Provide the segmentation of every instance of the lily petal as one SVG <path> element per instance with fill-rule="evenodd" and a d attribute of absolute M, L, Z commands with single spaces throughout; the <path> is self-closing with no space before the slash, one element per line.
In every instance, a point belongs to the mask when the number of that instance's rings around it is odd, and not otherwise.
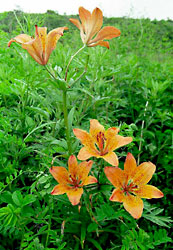
<path fill-rule="evenodd" d="M 71 18 L 68 20 L 73 23 L 80 31 L 81 38 L 83 43 L 85 42 L 85 37 L 82 25 L 81 24 L 79 21 L 79 20 Z"/>
<path fill-rule="evenodd" d="M 106 144 L 106 147 L 107 151 L 113 151 L 118 148 L 128 144 L 133 141 L 132 137 L 125 137 L 118 135 L 115 136 L 111 139 L 109 144 Z"/>
<path fill-rule="evenodd" d="M 134 193 L 138 196 L 142 198 L 148 198 L 146 199 L 157 198 L 162 198 L 164 195 L 159 189 L 154 186 L 150 185 L 142 185 L 144 186 L 140 186 L 139 189 L 137 189 Z"/>
<path fill-rule="evenodd" d="M 68 166 L 69 174 L 71 174 L 73 178 L 76 178 L 78 171 L 78 165 L 76 157 L 73 155 L 71 155 L 68 160 Z"/>
<path fill-rule="evenodd" d="M 41 44 L 41 39 L 37 36 L 35 39 L 30 41 L 31 42 L 24 43 L 22 44 L 22 48 L 26 49 L 31 56 L 32 56 L 35 61 L 42 65 L 44 65 L 43 51 L 42 42 Z"/>
<path fill-rule="evenodd" d="M 86 131 L 79 129 L 73 129 L 73 132 L 78 139 L 80 140 L 83 145 L 87 147 L 87 151 L 92 154 L 99 154 L 98 150 L 95 147 L 94 142 L 95 144 L 94 138 L 91 137 L 90 134 L 89 135 Z"/>
<path fill-rule="evenodd" d="M 70 18 L 69 21 L 73 23 L 80 31 L 82 27 L 82 26 L 78 19 L 76 19 Z"/>
<path fill-rule="evenodd" d="M 94 47 L 99 45 L 100 46 L 105 47 L 109 49 L 110 48 L 109 43 L 110 42 L 104 41 L 99 41 L 95 43 L 90 43 L 86 46 L 90 47 Z"/>
<path fill-rule="evenodd" d="M 94 43 L 95 43 L 95 42 L 104 40 L 105 39 L 110 39 L 120 36 L 121 33 L 120 30 L 112 26 L 107 26 L 103 28 L 98 32 L 98 33 L 96 37 L 89 42 Z"/>
<path fill-rule="evenodd" d="M 123 205 L 127 212 L 129 212 L 135 219 L 139 219 L 142 215 L 143 209 L 143 201 L 138 196 L 130 195 L 126 195 L 124 199 Z"/>
<path fill-rule="evenodd" d="M 77 156 L 78 159 L 81 160 L 86 160 L 94 156 L 97 157 L 97 155 L 94 151 L 93 153 L 88 150 L 88 148 L 84 147 L 82 148 L 81 148 Z"/>
<path fill-rule="evenodd" d="M 37 24 L 36 26 L 36 37 L 38 35 L 41 40 L 42 47 L 43 51 L 42 57 L 45 58 L 45 54 L 46 44 L 47 28 L 48 27 L 37 27 Z"/>
<path fill-rule="evenodd" d="M 63 167 L 58 167 L 54 166 L 49 169 L 49 170 L 52 175 L 58 183 L 63 184 L 69 183 L 69 175 L 67 170 Z"/>
<path fill-rule="evenodd" d="M 93 161 L 89 160 L 91 161 L 86 162 L 85 160 L 85 162 L 81 162 L 78 167 L 78 174 L 77 172 L 78 179 L 82 181 L 83 182 L 84 182 L 86 178 L 87 178 L 93 163 Z"/>
<path fill-rule="evenodd" d="M 101 28 L 103 21 L 103 16 L 102 12 L 99 8 L 95 8 L 92 13 L 91 18 L 90 20 L 88 29 L 89 29 L 86 35 L 87 35 L 86 38 L 86 42 L 88 45 L 88 43 L 92 38 Z M 101 40 L 103 40 L 102 38 Z"/>
<path fill-rule="evenodd" d="M 115 167 L 105 167 L 104 170 L 105 174 L 108 179 L 115 187 L 120 188 L 123 186 L 124 180 L 126 176 L 124 174 L 123 170 L 119 169 L 121 168 Z"/>
<path fill-rule="evenodd" d="M 136 173 L 133 178 L 133 182 L 137 185 L 142 186 L 140 185 L 144 185 L 148 183 L 152 177 L 156 169 L 156 167 L 153 163 L 149 162 L 145 162 L 141 164 L 137 167 L 136 172 Z"/>
<path fill-rule="evenodd" d="M 121 189 L 118 188 L 113 191 L 111 196 L 109 200 L 119 202 L 123 202 L 124 196 L 124 195 Z"/>
<path fill-rule="evenodd" d="M 85 33 L 88 33 L 89 31 L 89 24 L 91 17 L 91 13 L 83 7 L 79 7 L 79 16 L 82 23 L 82 26 Z"/>
<path fill-rule="evenodd" d="M 124 168 L 125 173 L 128 175 L 128 179 L 133 178 L 134 174 L 136 174 L 137 168 L 136 160 L 135 159 L 131 153 L 128 153 L 125 161 Z"/>
<path fill-rule="evenodd" d="M 88 176 L 83 183 L 83 185 L 86 185 L 96 183 L 98 182 L 96 178 L 93 176 Z"/>
<path fill-rule="evenodd" d="M 53 195 L 60 195 L 65 193 L 71 189 L 69 186 L 61 184 L 57 184 L 59 185 L 56 185 L 53 189 L 51 193 Z"/>
<path fill-rule="evenodd" d="M 34 39 L 32 37 L 26 34 L 21 34 L 12 39 L 8 42 L 8 47 L 10 47 L 12 42 L 16 42 L 20 44 L 21 44 L 32 41 Z"/>
<path fill-rule="evenodd" d="M 98 122 L 99 121 L 95 119 L 91 119 L 90 122 L 90 131 L 89 133 L 91 136 L 92 137 L 96 140 L 94 141 L 98 140 L 96 139 L 99 132 L 103 132 L 104 134 L 105 130 L 104 127 Z"/>
<path fill-rule="evenodd" d="M 114 166 L 118 167 L 119 163 L 117 155 L 113 152 L 110 152 L 105 155 L 99 157 L 103 158 L 105 161 L 106 161 L 113 166 Z"/>
<path fill-rule="evenodd" d="M 55 49 L 57 42 L 60 38 L 62 35 L 63 37 L 63 32 L 64 30 L 68 30 L 68 28 L 66 27 L 62 27 L 54 29 L 48 33 L 46 44 L 46 59 L 45 57 L 46 64 L 48 60 L 52 51 Z"/>
<path fill-rule="evenodd" d="M 111 127 L 113 128 L 109 128 L 105 133 L 106 142 L 105 149 L 104 151 L 108 150 L 108 149 L 110 146 L 112 139 L 115 138 L 116 140 L 116 136 L 119 131 L 119 128 Z"/>
<path fill-rule="evenodd" d="M 78 188 L 76 189 L 71 189 L 71 190 L 67 192 L 67 195 L 72 205 L 77 205 L 80 201 L 80 199 L 83 193 L 83 188 Z"/>

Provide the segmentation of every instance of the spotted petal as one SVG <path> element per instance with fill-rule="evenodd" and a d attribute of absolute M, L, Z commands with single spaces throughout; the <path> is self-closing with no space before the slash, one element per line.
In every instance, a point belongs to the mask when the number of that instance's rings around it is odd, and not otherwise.
<path fill-rule="evenodd" d="M 129 179 L 132 179 L 134 175 L 135 173 L 136 175 L 137 167 L 136 161 L 135 159 L 131 153 L 128 153 L 125 161 L 124 168 L 125 173 L 127 174 Z"/>
<path fill-rule="evenodd" d="M 99 132 L 100 132 L 104 133 L 105 131 L 104 127 L 98 122 L 99 121 L 95 119 L 91 119 L 90 122 L 90 131 L 89 135 L 90 134 L 93 139 L 94 137 L 95 142 L 97 140 L 96 138 Z"/>
<path fill-rule="evenodd" d="M 141 164 L 137 167 L 136 172 L 136 173 L 133 178 L 133 182 L 137 185 L 142 186 L 140 185 L 144 185 L 148 183 L 152 177 L 156 169 L 156 167 L 153 163 L 149 162 L 145 162 Z"/>
<path fill-rule="evenodd" d="M 128 144 L 131 142 L 132 142 L 132 137 L 125 137 L 118 135 L 114 136 L 110 141 L 108 145 L 108 142 L 106 145 L 107 151 L 113 151 L 118 148 Z"/>
<path fill-rule="evenodd" d="M 58 167 L 54 166 L 49 169 L 49 170 L 52 175 L 58 183 L 63 184 L 65 184 L 69 183 L 69 175 L 67 170 L 63 167 Z"/>
<path fill-rule="evenodd" d="M 95 147 L 95 143 L 94 138 L 91 137 L 90 134 L 89 135 L 86 131 L 79 129 L 73 129 L 73 131 L 75 135 L 81 142 L 85 147 L 86 145 L 87 150 L 90 154 L 94 155 L 97 154 L 95 155 L 99 154 L 97 149 Z"/>
<path fill-rule="evenodd" d="M 140 197 L 132 195 L 126 195 L 125 199 L 124 197 L 124 201 L 123 203 L 124 207 L 127 211 L 128 212 L 136 219 L 138 219 L 142 216 L 143 208 L 143 202 Z"/>
<path fill-rule="evenodd" d="M 142 185 L 144 186 L 140 186 L 134 193 L 138 196 L 142 198 L 148 198 L 146 199 L 157 198 L 162 198 L 164 196 L 162 192 L 157 188 L 155 186 L 149 185 Z"/>
<path fill-rule="evenodd" d="M 78 167 L 78 174 L 77 172 L 78 179 L 82 181 L 83 182 L 84 182 L 86 178 L 87 178 L 93 163 L 94 162 L 90 160 L 90 161 L 81 162 Z"/>
<path fill-rule="evenodd" d="M 74 178 L 76 178 L 78 171 L 78 165 L 76 157 L 73 155 L 71 155 L 68 160 L 68 166 L 69 174 Z"/>

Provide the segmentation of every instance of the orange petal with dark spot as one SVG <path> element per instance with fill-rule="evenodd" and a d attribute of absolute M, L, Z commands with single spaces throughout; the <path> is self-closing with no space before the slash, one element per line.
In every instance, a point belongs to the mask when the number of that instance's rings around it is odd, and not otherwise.
<path fill-rule="evenodd" d="M 54 166 L 49 169 L 49 170 L 52 175 L 58 183 L 63 184 L 69 183 L 69 174 L 67 170 L 68 169 L 66 169 L 63 167 L 58 167 Z"/>
<path fill-rule="evenodd" d="M 145 185 L 141 186 L 135 191 L 134 192 L 136 195 L 142 197 L 140 198 L 145 198 L 149 199 L 154 198 L 161 198 L 165 195 L 156 187 L 151 185 Z"/>
<path fill-rule="evenodd" d="M 136 175 L 137 167 L 136 161 L 135 159 L 131 153 L 128 153 L 125 161 L 124 168 L 125 173 L 128 175 L 128 179 L 134 178 L 133 177 L 135 173 Z"/>
<path fill-rule="evenodd" d="M 140 186 L 148 183 L 152 177 L 156 169 L 156 167 L 153 163 L 149 162 L 145 162 L 141 164 L 137 167 L 136 172 L 136 173 L 133 177 L 133 181 L 136 185 L 140 185 Z"/>

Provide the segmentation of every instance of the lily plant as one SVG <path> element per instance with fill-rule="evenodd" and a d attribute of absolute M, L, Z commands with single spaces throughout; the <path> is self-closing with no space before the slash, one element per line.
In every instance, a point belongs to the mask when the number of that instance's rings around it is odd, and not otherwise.
<path fill-rule="evenodd" d="M 38 64 L 43 65 L 48 72 L 58 88 L 62 91 L 63 101 L 64 124 L 66 133 L 66 139 L 69 151 L 65 153 L 68 158 L 68 169 L 61 166 L 52 166 L 49 170 L 51 174 L 58 183 L 53 189 L 51 195 L 58 195 L 67 194 L 68 198 L 72 205 L 79 205 L 81 201 L 81 197 L 84 191 L 84 187 L 93 184 L 100 186 L 99 174 L 103 169 L 101 163 L 96 162 L 99 166 L 98 177 L 89 174 L 94 161 L 87 159 L 94 157 L 98 161 L 102 159 L 107 163 L 111 165 L 104 168 L 105 177 L 112 183 L 115 188 L 110 198 L 111 201 L 123 203 L 124 207 L 135 219 L 139 219 L 142 215 L 143 209 L 143 202 L 141 198 L 159 198 L 163 197 L 163 193 L 155 187 L 147 184 L 150 180 L 156 169 L 155 165 L 150 162 L 145 162 L 137 166 L 136 161 L 132 154 L 128 152 L 123 171 L 119 166 L 119 160 L 115 150 L 132 142 L 133 138 L 119 135 L 119 128 L 113 126 L 106 130 L 96 119 L 91 119 L 89 132 L 79 128 L 74 128 L 73 133 L 80 141 L 83 146 L 78 153 L 77 158 L 82 162 L 78 163 L 71 146 L 71 132 L 69 128 L 67 99 L 68 101 L 68 73 L 70 65 L 75 56 L 86 47 L 91 47 L 102 46 L 109 49 L 109 40 L 120 36 L 120 30 L 112 26 L 107 26 L 102 28 L 103 20 L 103 16 L 102 12 L 99 8 L 95 8 L 92 13 L 83 7 L 79 7 L 79 16 L 80 20 L 71 18 L 70 20 L 80 31 L 80 35 L 82 40 L 83 46 L 76 51 L 71 57 L 67 65 L 63 79 L 57 78 L 50 71 L 46 66 L 52 52 L 55 48 L 58 40 L 63 36 L 63 32 L 69 28 L 61 27 L 54 29 L 47 34 L 47 28 L 35 26 L 35 38 L 26 34 L 21 34 L 13 38 L 8 43 L 9 48 L 13 42 L 21 44 L 23 49 L 27 50 L 32 57 Z M 100 191 L 98 187 L 98 193 Z"/>

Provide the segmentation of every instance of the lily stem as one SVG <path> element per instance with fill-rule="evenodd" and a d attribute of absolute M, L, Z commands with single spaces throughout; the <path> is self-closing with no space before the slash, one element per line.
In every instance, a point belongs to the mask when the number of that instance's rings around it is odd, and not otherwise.
<path fill-rule="evenodd" d="M 67 90 L 63 90 L 63 106 L 64 118 L 64 122 L 66 133 L 66 135 L 68 150 L 70 156 L 72 151 L 71 150 L 70 134 L 69 127 L 68 118 L 67 103 Z"/>
<path fill-rule="evenodd" d="M 148 101 L 147 101 L 145 106 L 144 113 L 144 119 L 142 121 L 141 132 L 141 136 L 140 134 L 141 139 L 139 145 L 139 150 L 138 148 L 139 151 L 137 163 L 139 166 L 140 158 L 141 151 L 142 145 L 143 133 L 145 121 L 145 118 L 148 105 Z"/>
<path fill-rule="evenodd" d="M 45 68 L 51 77 L 56 81 L 57 81 L 57 79 L 51 72 L 45 64 L 44 66 Z"/>
<path fill-rule="evenodd" d="M 74 57 L 82 50 L 86 47 L 85 43 L 74 55 L 72 55 L 68 63 L 65 74 L 65 81 L 67 81 L 67 78 L 69 67 Z"/>

